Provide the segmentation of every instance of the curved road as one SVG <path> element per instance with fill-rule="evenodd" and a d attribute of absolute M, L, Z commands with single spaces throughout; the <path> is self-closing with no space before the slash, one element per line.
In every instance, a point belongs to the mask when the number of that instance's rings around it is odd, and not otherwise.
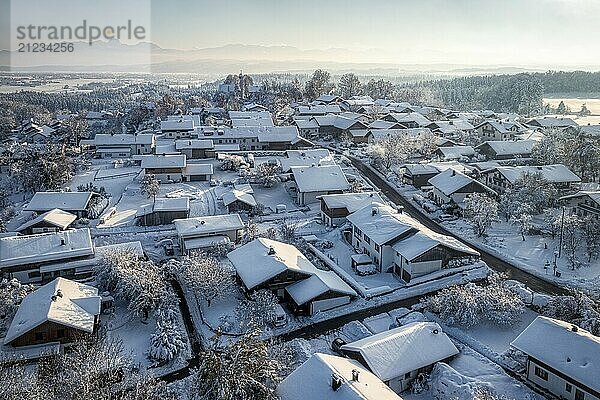
<path fill-rule="evenodd" d="M 563 295 L 569 293 L 566 289 L 529 273 L 518 268 L 506 261 L 499 258 L 485 250 L 470 243 L 431 220 L 430 218 L 404 198 L 386 181 L 373 171 L 361 161 L 353 157 L 347 156 L 351 161 L 354 167 L 370 180 L 374 185 L 392 201 L 397 204 L 402 205 L 408 214 L 430 229 L 436 232 L 453 237 L 465 244 L 471 247 L 475 247 L 481 254 L 481 259 L 490 267 L 496 271 L 506 273 L 510 278 L 523 283 L 535 291 L 552 295 Z"/>

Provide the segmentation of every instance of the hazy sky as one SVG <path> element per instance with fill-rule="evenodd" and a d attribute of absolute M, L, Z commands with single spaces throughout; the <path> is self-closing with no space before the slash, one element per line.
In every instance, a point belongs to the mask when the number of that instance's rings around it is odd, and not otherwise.
<path fill-rule="evenodd" d="M 600 0 L 335 0 L 171 0 L 150 0 L 152 4 L 152 41 L 163 47 L 185 49 L 215 47 L 230 44 L 288 45 L 304 49 L 348 48 L 357 50 L 376 49 L 387 55 L 381 59 L 365 59 L 360 61 L 407 63 L 445 62 L 467 64 L 541 65 L 546 66 L 563 65 L 600 66 Z M 0 0 L 0 5 L 7 4 L 9 0 Z M 7 47 L 0 38 L 0 47 Z"/>

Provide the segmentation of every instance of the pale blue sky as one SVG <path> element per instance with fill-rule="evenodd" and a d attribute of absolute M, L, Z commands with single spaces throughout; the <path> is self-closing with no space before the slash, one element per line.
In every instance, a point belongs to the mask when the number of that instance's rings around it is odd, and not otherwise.
<path fill-rule="evenodd" d="M 400 62 L 442 62 L 473 64 L 519 64 L 600 66 L 600 0 L 336 0 L 210 0 L 150 0 L 152 4 L 152 41 L 163 47 L 185 49 L 214 47 L 231 44 L 289 45 L 304 49 L 346 48 L 351 49 L 379 49 L 392 55 L 390 59 Z M 74 0 L 85 4 L 95 0 Z M 9 0 L 0 0 L 0 5 L 6 5 Z M 0 37 L 0 48 L 5 44 Z"/>

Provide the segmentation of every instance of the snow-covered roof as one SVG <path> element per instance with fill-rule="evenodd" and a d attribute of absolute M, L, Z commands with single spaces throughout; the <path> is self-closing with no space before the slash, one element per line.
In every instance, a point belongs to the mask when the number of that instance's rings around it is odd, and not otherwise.
<path fill-rule="evenodd" d="M 185 238 L 192 238 L 198 236 L 204 236 L 208 234 L 225 232 L 229 231 L 242 229 L 244 225 L 238 213 L 232 214 L 207 216 L 184 219 L 178 219 L 173 221 L 179 236 Z"/>
<path fill-rule="evenodd" d="M 253 195 L 249 193 L 235 189 L 224 193 L 222 198 L 225 206 L 228 206 L 236 201 L 240 201 L 251 206 L 256 206 L 257 203 Z"/>
<path fill-rule="evenodd" d="M 378 378 L 358 362 L 350 359 L 321 353 L 316 353 L 284 379 L 277 388 L 277 395 L 283 400 L 403 400 Z M 332 373 L 341 378 L 341 385 L 335 392 L 332 388 Z M 359 374 L 357 382 L 352 379 L 352 372 L 356 370 Z"/>
<path fill-rule="evenodd" d="M 388 205 L 381 203 L 374 203 L 366 206 L 349 215 L 347 218 L 353 225 L 357 227 L 367 236 L 377 244 L 382 245 L 413 229 L 411 225 L 402 222 L 400 215 L 396 210 Z"/>
<path fill-rule="evenodd" d="M 470 184 L 474 184 L 487 190 L 488 192 L 493 193 L 493 191 L 483 184 L 464 174 L 453 169 L 447 169 L 446 171 L 442 172 L 428 180 L 428 183 L 436 188 L 441 192 L 447 196 L 449 196 L 461 189 Z"/>
<path fill-rule="evenodd" d="M 534 174 L 535 173 L 540 173 L 548 182 L 555 183 L 574 183 L 579 182 L 582 180 L 562 164 L 553 164 L 555 165 L 533 166 L 516 166 L 512 167 L 508 166 L 497 167 L 494 169 L 506 178 L 510 183 L 514 183 L 526 173 Z"/>
<path fill-rule="evenodd" d="M 67 227 L 77 219 L 77 216 L 68 212 L 57 209 L 53 209 L 45 213 L 44 213 L 33 219 L 24 223 L 15 230 L 20 232 L 34 225 L 41 223 L 49 224 L 57 227 L 62 230 L 66 229 Z"/>
<path fill-rule="evenodd" d="M 158 198 L 154 201 L 153 210 L 155 212 L 180 211 L 188 211 L 190 208 L 189 201 L 189 197 L 180 197 L 176 198 Z"/>
<path fill-rule="evenodd" d="M 371 122 L 369 126 L 370 129 L 390 129 L 396 127 L 398 127 L 399 123 L 397 122 L 392 122 L 384 120 L 376 120 L 372 122 Z"/>
<path fill-rule="evenodd" d="M 578 124 L 570 118 L 566 117 L 561 117 L 545 116 L 541 118 L 534 118 L 528 121 L 527 125 L 539 126 L 544 128 L 559 127 L 578 126 Z"/>
<path fill-rule="evenodd" d="M 298 128 L 295 126 L 274 126 L 272 127 L 268 127 L 257 132 L 258 141 L 262 143 L 283 142 L 287 143 L 288 142 L 293 144 L 297 143 L 300 139 Z"/>
<path fill-rule="evenodd" d="M 111 244 L 112 245 L 99 246 L 95 248 L 97 256 L 102 257 L 107 254 L 117 251 L 123 252 L 124 251 L 130 252 L 141 258 L 143 258 L 145 255 L 142 245 L 140 241 L 134 241 L 130 242 L 126 242 Z"/>
<path fill-rule="evenodd" d="M 572 324 L 562 321 L 542 316 L 538 316 L 510 345 L 586 386 L 600 393 L 600 338 L 578 327 L 575 332 Z"/>
<path fill-rule="evenodd" d="M 69 230 L 59 232 L 22 236 L 0 238 L 0 268 L 52 261 L 57 261 L 77 257 L 92 256 L 94 251 L 89 228 Z"/>
<path fill-rule="evenodd" d="M 444 159 L 449 160 L 455 160 L 465 156 L 472 156 L 476 153 L 472 146 L 453 146 L 451 147 L 439 147 L 437 151 L 441 154 Z"/>
<path fill-rule="evenodd" d="M 30 331 L 43 323 L 48 321 L 90 333 L 93 332 L 95 319 L 100 312 L 101 299 L 98 295 L 98 289 L 94 287 L 59 277 L 26 296 L 22 301 L 15 315 L 3 343 L 8 344 L 24 334 Z"/>
<path fill-rule="evenodd" d="M 330 291 L 335 292 L 342 295 L 357 296 L 357 293 L 341 278 L 333 271 L 316 270 L 313 276 L 294 283 L 286 287 L 286 290 L 297 305 L 302 305 Z"/>
<path fill-rule="evenodd" d="M 570 195 L 561 197 L 559 200 L 566 200 L 574 198 L 586 197 L 587 196 L 588 197 L 597 204 L 600 205 L 600 191 L 592 191 L 582 190 L 572 195 Z"/>
<path fill-rule="evenodd" d="M 198 175 L 213 175 L 213 165 L 211 164 L 192 163 L 188 163 L 183 170 L 183 175 L 187 176 Z"/>
<path fill-rule="evenodd" d="M 341 108 L 337 105 L 314 105 L 310 106 L 302 106 L 298 107 L 298 115 L 315 115 L 336 114 L 341 113 Z"/>
<path fill-rule="evenodd" d="M 460 352 L 436 322 L 415 322 L 341 346 L 343 350 L 355 351 L 361 354 L 371 371 L 383 381 L 387 381 L 453 356 Z"/>
<path fill-rule="evenodd" d="M 409 113 L 393 113 L 389 114 L 392 118 L 401 124 L 404 123 L 413 122 L 422 127 L 429 125 L 431 122 L 430 120 L 421 114 L 416 112 L 411 112 Z"/>
<path fill-rule="evenodd" d="M 296 167 L 291 168 L 299 192 L 317 192 L 339 190 L 346 190 L 349 188 L 349 184 L 341 168 L 337 165 L 328 165 L 324 166 Z"/>
<path fill-rule="evenodd" d="M 92 142 L 97 146 L 126 146 L 138 144 L 145 144 L 149 145 L 153 143 L 154 139 L 154 134 L 139 134 L 135 135 L 131 134 L 96 134 Z"/>
<path fill-rule="evenodd" d="M 333 157 L 327 149 L 311 149 L 309 150 L 289 150 L 285 151 L 286 157 L 281 160 L 282 168 L 284 172 L 290 171 L 292 167 L 302 167 L 314 165 L 331 165 L 335 164 Z"/>
<path fill-rule="evenodd" d="M 94 194 L 93 192 L 36 192 L 25 209 L 27 211 L 49 211 L 57 208 L 62 210 L 75 211 L 82 211 L 86 210 L 91 199 Z"/>
<path fill-rule="evenodd" d="M 188 149 L 211 149 L 215 146 L 212 139 L 178 139 L 175 143 L 175 147 L 177 150 Z"/>
<path fill-rule="evenodd" d="M 268 111 L 229 111 L 228 114 L 230 119 L 272 119 L 271 113 Z"/>
<path fill-rule="evenodd" d="M 405 164 L 404 167 L 407 172 L 412 176 L 421 175 L 436 174 L 440 172 L 436 166 L 429 164 Z"/>
<path fill-rule="evenodd" d="M 350 214 L 372 203 L 384 203 L 384 201 L 377 192 L 362 192 L 360 193 L 350 193 L 326 195 L 320 197 L 322 201 L 326 204 L 328 208 L 333 209 L 345 208 Z"/>
<path fill-rule="evenodd" d="M 496 155 L 530 155 L 536 142 L 532 140 L 520 140 L 518 141 L 487 141 L 479 145 L 474 149 L 480 149 L 489 146 L 493 150 Z"/>
<path fill-rule="evenodd" d="M 145 169 L 146 168 L 182 168 L 186 166 L 186 156 L 183 154 L 179 155 L 171 154 L 166 155 L 143 155 L 141 158 L 141 167 Z"/>
<path fill-rule="evenodd" d="M 317 272 L 317 268 L 294 246 L 270 239 L 262 238 L 258 238 L 230 252 L 227 256 L 232 263 L 247 289 L 251 289 L 263 283 L 287 270 L 291 270 L 308 276 L 313 275 Z"/>
<path fill-rule="evenodd" d="M 299 129 L 315 129 L 319 128 L 319 125 L 316 120 L 312 119 L 313 118 L 308 119 L 294 118 L 294 121 L 296 125 Z"/>
<path fill-rule="evenodd" d="M 334 101 L 341 101 L 341 99 L 339 96 L 332 94 L 322 94 L 314 100 L 316 101 L 314 102 L 323 102 L 328 103 Z"/>
<path fill-rule="evenodd" d="M 418 232 L 413 235 L 405 239 L 398 241 L 392 248 L 397 252 L 403 256 L 406 260 L 411 261 L 415 258 L 421 255 L 440 244 L 441 243 L 421 232 Z"/>
<path fill-rule="evenodd" d="M 182 117 L 177 119 L 168 119 L 161 122 L 161 132 L 172 131 L 190 131 L 194 130 L 194 121 L 190 119 L 186 119 Z"/>

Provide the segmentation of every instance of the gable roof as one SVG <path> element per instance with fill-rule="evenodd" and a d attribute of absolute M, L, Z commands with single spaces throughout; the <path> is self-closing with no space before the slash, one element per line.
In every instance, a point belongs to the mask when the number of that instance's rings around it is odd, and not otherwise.
<path fill-rule="evenodd" d="M 513 184 L 526 173 L 540 173 L 549 183 L 561 183 L 565 182 L 570 183 L 576 183 L 581 181 L 581 179 L 562 164 L 553 164 L 555 165 L 533 166 L 520 166 L 510 167 L 506 166 L 497 167 L 492 170 L 498 171 L 502 175 L 512 184 Z"/>
<path fill-rule="evenodd" d="M 282 170 L 286 172 L 290 171 L 292 167 L 304 167 L 314 165 L 331 165 L 335 164 L 334 160 L 328 149 L 310 149 L 308 150 L 289 150 L 285 151 L 286 157 L 281 160 Z"/>
<path fill-rule="evenodd" d="M 225 206 L 228 206 L 236 201 L 240 201 L 251 206 L 256 206 L 257 202 L 252 194 L 241 190 L 234 189 L 223 194 L 222 199 Z"/>
<path fill-rule="evenodd" d="M 234 214 L 207 216 L 183 219 L 177 219 L 173 221 L 178 235 L 183 238 L 191 238 L 204 235 L 242 229 L 244 225 L 239 214 Z"/>
<path fill-rule="evenodd" d="M 511 344 L 515 348 L 548 365 L 575 380 L 595 390 L 600 392 L 600 344 L 600 338 L 580 328 L 574 332 L 570 323 L 542 316 L 538 316 Z"/>
<path fill-rule="evenodd" d="M 384 201 L 377 192 L 362 192 L 358 193 L 349 193 L 324 195 L 319 198 L 326 204 L 328 208 L 345 208 L 350 214 L 372 203 L 384 203 Z"/>
<path fill-rule="evenodd" d="M 299 192 L 316 192 L 338 190 L 346 190 L 349 188 L 349 184 L 341 168 L 337 165 L 324 165 L 326 166 L 292 167 L 291 169 Z"/>
<path fill-rule="evenodd" d="M 318 269 L 294 246 L 270 239 L 262 238 L 258 238 L 230 252 L 227 256 L 235 268 L 238 275 L 248 289 L 252 289 L 285 271 L 289 270 L 308 275 L 314 275 Z M 272 254 L 268 254 L 272 248 Z"/>
<path fill-rule="evenodd" d="M 98 295 L 98 289 L 94 287 L 59 277 L 26 296 L 22 301 L 15 315 L 3 343 L 8 344 L 43 323 L 49 321 L 72 328 L 91 333 L 94 328 L 95 316 L 99 314 L 101 299 Z"/>
<path fill-rule="evenodd" d="M 91 199 L 95 193 L 91 192 L 36 192 L 25 209 L 27 211 L 47 211 L 55 209 L 74 211 L 82 211 L 86 210 Z"/>
<path fill-rule="evenodd" d="M 30 227 L 43 222 L 57 227 L 62 230 L 66 229 L 72 223 L 77 219 L 77 216 L 68 212 L 57 209 L 53 209 L 45 213 L 44 213 L 33 219 L 24 223 L 15 230 L 20 232 Z"/>
<path fill-rule="evenodd" d="M 108 146 L 106 145 L 115 146 L 117 145 L 122 146 L 126 146 L 138 144 L 144 144 L 151 145 L 154 141 L 154 134 L 113 134 L 115 135 L 107 134 L 96 134 L 92 142 L 97 146 Z"/>
<path fill-rule="evenodd" d="M 473 183 L 476 185 L 485 189 L 491 193 L 495 193 L 495 192 L 480 182 L 460 172 L 453 169 L 448 169 L 440 173 L 429 179 L 428 183 L 436 188 L 445 195 L 449 196 L 468 185 Z"/>
<path fill-rule="evenodd" d="M 325 271 L 317 269 L 311 277 L 294 283 L 285 288 L 296 304 L 302 305 L 330 291 L 344 295 L 353 296 L 357 296 L 357 292 L 353 289 L 333 271 Z"/>
<path fill-rule="evenodd" d="M 68 230 L 59 232 L 39 234 L 34 235 L 0 238 L 0 269 L 13 266 L 51 261 L 57 261 L 77 257 L 92 256 L 94 251 L 89 228 L 84 229 Z"/>
<path fill-rule="evenodd" d="M 347 217 L 347 220 L 357 227 L 369 238 L 379 245 L 383 245 L 400 236 L 414 229 L 412 226 L 403 222 L 398 212 L 388 205 L 381 203 L 374 202 L 358 210 Z"/>
<path fill-rule="evenodd" d="M 211 149 L 215 146 L 212 139 L 178 139 L 175 143 L 175 147 L 177 150 L 188 149 Z"/>
<path fill-rule="evenodd" d="M 444 159 L 449 160 L 458 159 L 464 156 L 474 156 L 475 152 L 472 146 L 453 146 L 451 147 L 438 147 L 437 151 Z"/>
<path fill-rule="evenodd" d="M 166 155 L 145 155 L 141 156 L 141 168 L 184 168 L 186 165 L 186 156 L 183 154 L 180 155 L 176 154 L 170 154 Z"/>
<path fill-rule="evenodd" d="M 342 346 L 343 350 L 355 351 L 361 354 L 369 369 L 384 382 L 453 356 L 460 352 L 436 322 L 414 322 L 391 330 L 382 332 L 360 340 Z"/>
<path fill-rule="evenodd" d="M 536 142 L 532 140 L 521 140 L 517 141 L 487 141 L 475 147 L 476 150 L 480 150 L 485 147 L 489 147 L 496 155 L 531 155 L 534 146 Z"/>
<path fill-rule="evenodd" d="M 378 378 L 358 362 L 350 359 L 321 353 L 316 353 L 281 382 L 277 388 L 277 393 L 282 400 L 401 400 L 403 400 Z M 342 384 L 336 392 L 332 388 L 332 373 L 341 378 Z M 352 373 L 355 369 L 359 374 L 358 381 L 352 381 Z"/>
<path fill-rule="evenodd" d="M 582 190 L 574 194 L 561 197 L 559 200 L 565 200 L 569 199 L 582 197 L 586 196 L 588 197 L 597 204 L 600 205 L 600 191 L 590 191 Z"/>
<path fill-rule="evenodd" d="M 169 119 L 161 121 L 160 126 L 162 132 L 171 131 L 190 131 L 194 130 L 194 121 L 191 119 L 187 119 L 182 117 L 177 119 Z"/>

